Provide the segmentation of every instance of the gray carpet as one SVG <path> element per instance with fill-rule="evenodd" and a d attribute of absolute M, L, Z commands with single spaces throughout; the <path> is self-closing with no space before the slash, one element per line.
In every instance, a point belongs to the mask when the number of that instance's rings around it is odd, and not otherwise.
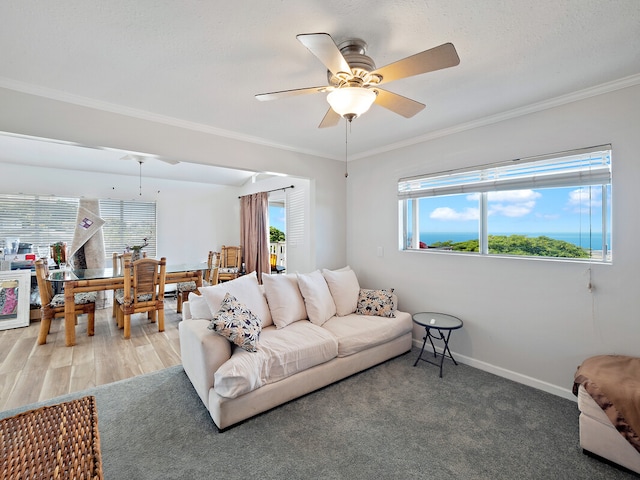
<path fill-rule="evenodd" d="M 464 365 L 455 366 L 447 360 L 443 379 L 438 378 L 438 368 L 422 362 L 413 368 L 417 352 L 415 348 L 411 353 L 397 358 L 247 421 L 220 434 L 180 366 L 59 398 L 45 403 L 50 404 L 88 394 L 96 395 L 105 479 L 336 479 L 629 479 L 638 477 L 582 454 L 578 441 L 578 411 L 575 403 Z M 0 413 L 0 418 L 14 414 L 15 410 Z"/>

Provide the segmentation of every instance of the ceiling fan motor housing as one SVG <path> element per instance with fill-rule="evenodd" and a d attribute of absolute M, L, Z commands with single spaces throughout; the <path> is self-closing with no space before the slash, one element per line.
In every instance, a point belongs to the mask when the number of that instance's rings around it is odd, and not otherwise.
<path fill-rule="evenodd" d="M 378 83 L 382 79 L 375 75 L 368 74 L 376 69 L 373 59 L 366 55 L 367 43 L 360 39 L 350 39 L 339 44 L 338 48 L 345 60 L 351 68 L 351 72 L 339 72 L 337 76 L 327 70 L 327 76 L 329 84 L 334 87 L 340 87 L 344 86 L 355 87 L 363 87 Z"/>

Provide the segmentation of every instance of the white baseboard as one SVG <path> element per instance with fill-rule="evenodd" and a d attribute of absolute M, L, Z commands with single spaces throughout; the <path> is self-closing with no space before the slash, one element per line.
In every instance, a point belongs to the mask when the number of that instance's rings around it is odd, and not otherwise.
<path fill-rule="evenodd" d="M 522 384 L 577 402 L 577 398 L 570 389 L 561 387 L 509 370 L 454 352 L 452 353 L 456 361 Z M 413 339 L 413 345 L 418 348 L 422 347 L 422 339 Z M 436 350 L 441 353 L 442 349 L 436 346 Z M 427 351 L 431 352 L 430 347 Z"/>

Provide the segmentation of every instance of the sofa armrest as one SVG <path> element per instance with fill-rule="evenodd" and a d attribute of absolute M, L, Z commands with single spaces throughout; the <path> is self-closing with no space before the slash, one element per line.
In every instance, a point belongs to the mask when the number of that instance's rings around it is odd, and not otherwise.
<path fill-rule="evenodd" d="M 183 302 L 182 307 L 182 319 L 185 320 L 191 320 L 192 318 L 189 302 L 187 301 L 188 302 Z"/>
<path fill-rule="evenodd" d="M 208 329 L 209 320 L 193 319 L 191 320 L 183 320 L 179 325 L 179 332 L 182 363 L 184 369 L 198 394 L 208 409 L 209 390 L 214 386 L 214 375 L 218 368 L 231 357 L 231 343 L 225 338 Z"/>

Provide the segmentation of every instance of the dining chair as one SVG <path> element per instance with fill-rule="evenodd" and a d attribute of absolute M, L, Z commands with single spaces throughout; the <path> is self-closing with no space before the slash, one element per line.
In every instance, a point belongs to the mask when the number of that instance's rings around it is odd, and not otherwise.
<path fill-rule="evenodd" d="M 64 293 L 54 295 L 51 283 L 47 280 L 48 272 L 48 267 L 42 259 L 38 259 L 35 263 L 37 283 L 40 295 L 41 303 L 41 323 L 38 338 L 38 344 L 42 345 L 46 343 L 47 335 L 49 334 L 51 323 L 54 318 L 64 318 L 65 314 L 65 310 Z M 96 292 L 87 292 L 85 293 L 74 294 L 75 306 L 74 312 L 77 324 L 77 315 L 86 314 L 88 318 L 87 329 L 88 336 L 93 336 L 95 331 L 95 305 L 97 294 Z"/>
<path fill-rule="evenodd" d="M 209 251 L 207 263 L 207 269 L 203 276 L 203 286 L 208 286 L 218 284 L 218 276 L 219 260 L 220 256 L 219 252 Z M 195 281 L 191 281 L 187 282 L 179 282 L 176 288 L 177 292 L 176 299 L 176 313 L 182 313 L 182 304 L 188 300 L 188 296 L 190 292 L 194 292 L 198 293 L 197 286 Z"/>
<path fill-rule="evenodd" d="M 113 252 L 112 257 L 112 262 L 113 276 L 121 275 L 124 267 L 124 253 Z M 115 299 L 116 292 L 123 289 L 114 289 L 113 294 L 112 317 L 117 318 L 118 305 Z"/>
<path fill-rule="evenodd" d="M 124 256 L 127 254 L 123 253 L 113 252 L 112 257 L 112 268 L 114 276 L 121 275 L 123 271 L 124 267 Z M 115 299 L 115 296 L 118 291 L 122 291 L 122 289 L 114 289 L 114 296 L 112 308 L 112 317 L 117 318 L 118 305 Z M 142 257 L 145 258 L 147 257 L 147 253 L 142 251 Z"/>
<path fill-rule="evenodd" d="M 116 292 L 115 299 L 118 304 L 117 317 L 118 327 L 124 329 L 124 338 L 131 338 L 131 315 L 146 312 L 151 322 L 156 322 L 156 312 L 157 316 L 158 331 L 164 331 L 164 292 L 166 273 L 166 260 L 165 256 L 158 260 L 144 257 L 131 263 L 131 254 L 125 254 L 123 274 L 124 282 L 124 289 Z"/>
<path fill-rule="evenodd" d="M 232 280 L 239 277 L 240 273 L 240 268 L 242 261 L 242 251 L 240 246 L 225 246 L 221 246 L 220 259 L 219 280 L 220 282 Z"/>

